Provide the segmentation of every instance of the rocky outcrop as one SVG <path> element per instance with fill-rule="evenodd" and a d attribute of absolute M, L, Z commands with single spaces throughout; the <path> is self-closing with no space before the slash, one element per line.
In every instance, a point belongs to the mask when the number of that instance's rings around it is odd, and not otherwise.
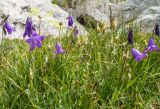
<path fill-rule="evenodd" d="M 63 10 L 58 6 L 54 4 L 52 4 L 51 0 L 1 0 L 0 3 L 0 16 L 5 15 L 9 15 L 9 17 L 8 21 L 13 24 L 16 28 L 16 32 L 13 34 L 12 35 L 13 38 L 22 38 L 23 36 L 25 23 L 28 16 L 31 16 L 34 24 L 37 27 L 35 28 L 39 28 L 39 20 L 40 20 L 38 16 L 42 17 L 41 18 L 41 34 L 44 34 L 45 36 L 52 35 L 53 37 L 59 35 L 59 31 L 60 27 L 59 24 L 61 21 L 62 25 L 63 23 L 61 32 L 64 33 L 66 33 L 67 27 L 67 20 L 66 18 L 70 15 L 65 11 Z M 75 21 L 74 25 L 78 26 L 78 29 L 81 31 L 78 33 L 82 34 L 86 33 L 85 29 L 78 23 Z M 0 21 L 4 20 L 3 19 L 1 16 Z M 1 34 L 2 29 L 0 29 L 1 30 L 0 33 Z"/>
<path fill-rule="evenodd" d="M 126 22 L 133 21 L 135 25 L 139 27 L 140 26 L 143 32 L 147 32 L 148 33 L 152 32 L 154 27 L 155 23 L 159 23 L 160 25 L 160 1 L 158 0 L 140 0 L 142 1 L 138 0 L 127 0 L 124 4 L 123 11 L 124 21 Z"/>
<path fill-rule="evenodd" d="M 158 0 L 126 0 L 128 1 L 124 2 L 123 7 L 123 12 L 125 20 L 126 21 L 133 20 L 131 19 L 135 18 L 145 11 L 145 10 L 150 8 L 151 7 L 156 6 L 160 6 L 160 1 Z M 147 14 L 149 13 L 144 13 Z"/>
<path fill-rule="evenodd" d="M 148 32 L 152 32 L 155 22 L 159 22 L 160 18 L 159 17 L 160 0 L 126 0 L 122 2 L 118 2 L 118 0 L 113 0 L 116 2 L 111 2 L 111 0 L 84 0 L 84 2 L 77 2 L 76 15 L 78 17 L 81 15 L 85 15 L 90 16 L 96 20 L 97 21 L 104 23 L 104 22 L 109 25 L 110 25 L 110 17 L 117 18 L 119 24 L 120 26 L 123 21 L 126 24 L 130 22 L 133 22 L 138 26 L 137 24 L 141 24 L 142 28 L 142 30 L 144 30 Z M 110 14 L 110 11 L 112 13 Z"/>
<path fill-rule="evenodd" d="M 77 17 L 84 16 L 86 15 L 91 17 L 95 19 L 93 20 L 95 20 L 102 23 L 107 23 L 105 24 L 110 25 L 110 19 L 111 15 L 110 17 L 111 14 L 113 18 L 114 17 L 117 17 L 119 15 L 119 11 L 121 7 L 121 5 L 120 4 L 112 3 L 108 0 L 85 0 L 82 2 L 77 2 L 76 8 L 75 10 L 76 14 L 75 16 Z M 113 12 L 110 14 L 110 9 Z"/>
<path fill-rule="evenodd" d="M 146 32 L 149 33 L 147 32 L 152 32 L 156 23 L 159 23 L 160 25 L 160 6 L 153 6 L 155 7 L 150 7 L 142 12 L 136 19 L 134 22 L 134 24 L 135 24 L 141 27 L 142 31 Z"/>

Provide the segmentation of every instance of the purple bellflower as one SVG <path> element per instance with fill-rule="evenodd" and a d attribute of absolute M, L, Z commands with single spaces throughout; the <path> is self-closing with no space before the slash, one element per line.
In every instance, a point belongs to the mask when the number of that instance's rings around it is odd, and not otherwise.
<path fill-rule="evenodd" d="M 78 28 L 77 27 L 76 25 L 74 28 L 74 33 L 73 31 L 74 36 L 77 36 L 79 32 Z"/>
<path fill-rule="evenodd" d="M 26 22 L 25 31 L 23 35 L 23 38 L 27 37 L 25 36 L 31 37 L 32 35 L 32 31 L 35 31 L 35 29 L 32 22 L 31 18 L 28 17 Z"/>
<path fill-rule="evenodd" d="M 56 43 L 56 54 L 60 54 L 64 53 L 64 49 L 63 51 L 62 47 L 60 43 Z"/>
<path fill-rule="evenodd" d="M 6 34 L 7 31 L 8 34 L 12 34 L 15 30 L 15 27 L 14 27 L 6 21 L 3 28 L 4 28 Z"/>
<path fill-rule="evenodd" d="M 67 16 L 68 22 L 68 27 L 73 27 L 73 18 L 74 17 L 70 16 L 68 18 Z"/>
<path fill-rule="evenodd" d="M 133 32 L 131 28 L 130 28 L 128 32 L 128 42 L 129 44 L 133 44 Z"/>
<path fill-rule="evenodd" d="M 147 55 L 145 53 L 141 53 L 141 52 L 134 48 L 132 48 L 131 52 L 134 57 L 135 58 L 137 62 L 139 62 L 143 59 L 146 58 Z"/>
<path fill-rule="evenodd" d="M 36 47 L 41 48 L 42 46 L 42 41 L 43 41 L 45 37 L 43 36 L 39 36 L 37 32 L 36 31 L 32 31 L 32 36 L 27 39 L 26 42 L 27 43 L 30 45 L 30 51 L 34 50 Z"/>
<path fill-rule="evenodd" d="M 160 34 L 159 26 L 160 25 L 156 24 L 155 25 L 154 31 L 155 35 L 159 36 Z"/>
<path fill-rule="evenodd" d="M 154 42 L 153 38 L 150 38 L 148 43 L 148 47 L 146 48 L 145 48 L 144 52 L 146 53 L 147 52 L 158 51 L 160 49 L 158 47 Z"/>

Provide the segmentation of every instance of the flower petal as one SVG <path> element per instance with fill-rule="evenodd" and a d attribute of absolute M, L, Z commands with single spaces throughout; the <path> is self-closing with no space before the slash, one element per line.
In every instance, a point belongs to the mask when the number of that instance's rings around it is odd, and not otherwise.
<path fill-rule="evenodd" d="M 68 27 L 72 27 L 73 25 L 73 18 L 74 17 L 70 16 L 66 19 L 68 19 Z"/>
<path fill-rule="evenodd" d="M 39 41 L 43 41 L 45 37 L 43 36 L 39 36 L 34 38 Z"/>
<path fill-rule="evenodd" d="M 30 51 L 34 50 L 36 46 L 36 43 L 33 39 L 32 42 L 30 44 Z"/>
<path fill-rule="evenodd" d="M 56 54 L 60 54 L 64 53 L 64 51 L 61 46 L 60 43 L 57 43 L 56 46 Z"/>
<path fill-rule="evenodd" d="M 38 33 L 36 31 L 32 31 L 32 37 L 34 37 L 38 36 Z"/>
<path fill-rule="evenodd" d="M 12 25 L 7 22 L 5 22 L 4 26 L 6 30 L 8 33 L 8 34 L 12 34 L 15 30 L 15 29 Z"/>
<path fill-rule="evenodd" d="M 23 35 L 24 39 L 28 34 L 28 37 L 31 37 L 32 33 L 32 31 L 35 31 L 35 29 L 32 23 L 32 22 L 31 18 L 28 17 L 26 22 L 25 31 Z"/>
<path fill-rule="evenodd" d="M 128 32 L 128 42 L 129 44 L 133 44 L 133 32 L 131 28 L 130 28 Z"/>
<path fill-rule="evenodd" d="M 146 52 L 159 51 L 159 49 L 157 45 L 155 45 L 153 38 L 150 38 L 149 40 L 147 49 L 143 50 Z"/>
<path fill-rule="evenodd" d="M 37 44 L 36 44 L 38 48 L 41 48 L 42 47 L 42 43 L 39 41 L 37 41 Z"/>
<path fill-rule="evenodd" d="M 142 60 L 142 59 L 146 57 L 146 54 L 145 53 L 141 53 L 141 52 L 134 48 L 133 47 L 131 51 L 132 53 L 132 54 L 136 60 L 138 62 Z"/>
<path fill-rule="evenodd" d="M 27 39 L 26 42 L 27 43 L 32 43 L 33 40 L 35 40 L 31 37 Z"/>
<path fill-rule="evenodd" d="M 153 38 L 150 38 L 148 43 L 148 47 L 149 46 L 155 45 Z"/>

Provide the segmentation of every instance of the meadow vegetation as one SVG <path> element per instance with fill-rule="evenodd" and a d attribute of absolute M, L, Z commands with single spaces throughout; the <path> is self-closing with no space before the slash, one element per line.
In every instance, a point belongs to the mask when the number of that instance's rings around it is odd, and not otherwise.
<path fill-rule="evenodd" d="M 142 52 L 147 45 L 151 34 L 145 34 L 134 29 L 134 45 L 129 45 L 127 41 L 127 31 L 119 32 L 115 30 L 104 33 L 93 30 L 88 30 L 89 34 L 86 36 L 75 37 L 70 34 L 57 38 L 53 38 L 49 36 L 44 39 L 42 48 L 37 48 L 33 51 L 29 51 L 29 47 L 24 40 L 13 39 L 15 40 L 4 39 L 0 48 L 0 109 L 6 109 L 8 108 L 13 109 L 28 109 L 32 108 L 39 109 L 43 108 L 70 109 L 94 109 L 101 108 L 99 109 L 116 108 L 128 109 L 135 108 L 148 109 L 153 108 L 157 109 L 160 108 L 160 69 L 159 65 L 160 61 L 160 52 L 155 52 L 149 53 L 147 57 L 140 62 L 136 62 L 131 53 L 131 48 L 136 48 Z M 60 42 L 65 52 L 65 53 L 59 55 L 55 54 L 55 46 L 56 42 Z M 160 46 L 159 37 L 155 36 L 155 43 Z"/>

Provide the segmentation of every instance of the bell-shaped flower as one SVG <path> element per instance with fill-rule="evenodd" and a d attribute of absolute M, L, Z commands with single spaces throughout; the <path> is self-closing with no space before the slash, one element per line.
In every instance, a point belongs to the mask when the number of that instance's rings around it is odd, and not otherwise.
<path fill-rule="evenodd" d="M 8 32 L 6 33 L 11 34 L 15 31 L 15 27 L 10 24 L 6 21 L 4 24 L 4 28 L 3 26 L 5 33 Z"/>
<path fill-rule="evenodd" d="M 131 52 L 134 57 L 135 58 L 137 62 L 139 62 L 143 59 L 146 58 L 147 54 L 146 56 L 146 53 L 142 53 L 138 50 L 134 48 L 132 48 Z"/>
<path fill-rule="evenodd" d="M 25 27 L 25 31 L 23 35 L 23 38 L 27 37 L 25 36 L 31 37 L 32 35 L 32 31 L 35 31 L 35 29 L 32 22 L 31 18 L 28 17 L 26 23 Z"/>
<path fill-rule="evenodd" d="M 159 26 L 160 25 L 156 24 L 155 25 L 154 31 L 155 35 L 159 36 L 160 34 Z"/>
<path fill-rule="evenodd" d="M 159 50 L 158 46 L 154 43 L 154 39 L 152 38 L 150 38 L 148 43 L 148 47 L 144 49 L 144 51 L 145 53 L 155 51 L 159 51 Z"/>
<path fill-rule="evenodd" d="M 63 51 L 62 47 L 60 43 L 56 43 L 56 54 L 60 54 L 64 53 L 64 49 Z"/>
<path fill-rule="evenodd" d="M 77 27 L 76 25 L 74 28 L 74 33 L 73 31 L 74 36 L 77 36 L 79 32 L 78 28 Z"/>
<path fill-rule="evenodd" d="M 68 22 L 68 27 L 73 27 L 73 18 L 74 17 L 70 16 L 68 18 L 67 16 Z"/>
<path fill-rule="evenodd" d="M 32 34 L 32 36 L 27 39 L 26 42 L 27 43 L 30 45 L 30 51 L 34 50 L 36 47 L 41 48 L 42 46 L 42 41 L 43 41 L 45 37 L 43 36 L 39 36 L 36 31 L 33 31 Z"/>
<path fill-rule="evenodd" d="M 128 42 L 129 44 L 133 44 L 133 32 L 131 28 L 130 28 L 128 32 Z"/>

